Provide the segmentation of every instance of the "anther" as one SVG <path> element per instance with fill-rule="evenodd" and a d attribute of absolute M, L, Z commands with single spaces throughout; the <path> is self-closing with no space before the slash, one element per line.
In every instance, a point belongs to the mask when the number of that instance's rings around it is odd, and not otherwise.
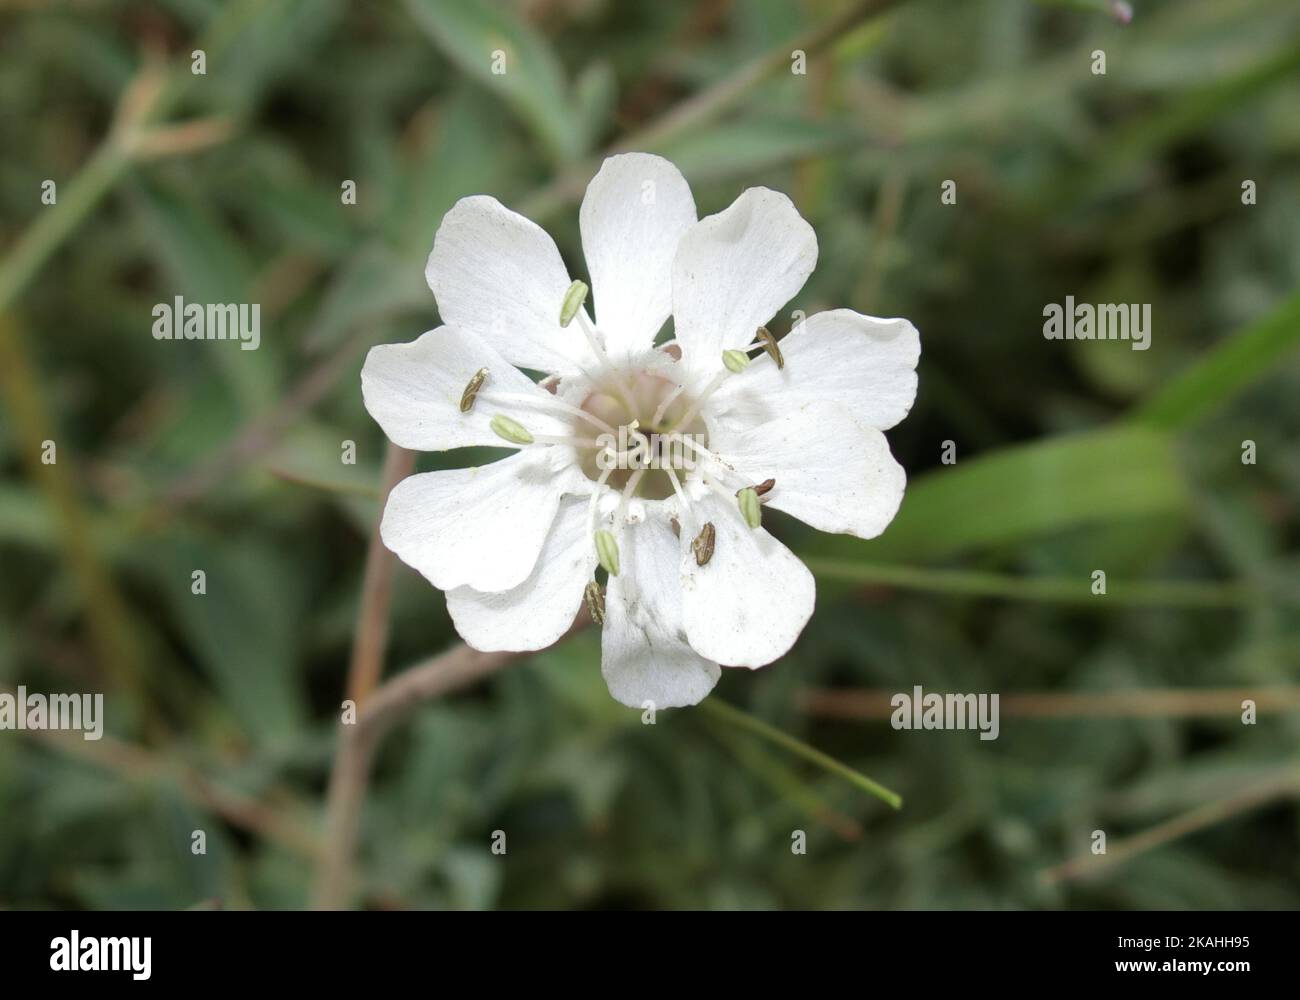
<path fill-rule="evenodd" d="M 761 505 L 755 488 L 747 487 L 737 492 L 737 497 L 740 511 L 747 525 L 752 529 L 757 529 L 761 524 Z"/>
<path fill-rule="evenodd" d="M 463 393 L 460 403 L 460 412 L 465 413 L 470 412 L 474 406 L 478 394 L 489 374 L 489 369 L 485 367 L 479 369 L 469 381 Z"/>
<path fill-rule="evenodd" d="M 766 327 L 760 326 L 757 330 L 757 338 L 763 349 L 776 364 L 779 370 L 784 368 L 784 359 L 775 338 Z"/>
<path fill-rule="evenodd" d="M 491 430 L 500 437 L 513 444 L 525 445 L 534 443 L 534 436 L 522 425 L 511 418 L 501 414 L 496 414 L 491 420 L 489 425 Z"/>
<path fill-rule="evenodd" d="M 704 566 L 712 557 L 715 545 L 716 532 L 712 522 L 706 522 L 699 534 L 690 544 L 698 566 Z"/>
<path fill-rule="evenodd" d="M 760 483 L 755 484 L 748 488 L 753 490 L 757 496 L 761 497 L 765 495 L 773 489 L 775 485 L 775 478 L 769 478 Z M 737 491 L 736 495 L 738 498 L 741 491 Z"/>
<path fill-rule="evenodd" d="M 599 564 L 612 576 L 619 576 L 619 550 L 617 542 L 613 534 L 609 530 L 601 529 L 595 532 L 594 538 Z"/>
<path fill-rule="evenodd" d="M 730 371 L 737 374 L 745 370 L 750 363 L 749 357 L 742 351 L 733 349 L 724 351 L 722 355 L 723 364 Z"/>
<path fill-rule="evenodd" d="M 600 584 L 593 580 L 587 583 L 584 593 L 584 599 L 592 621 L 597 625 L 603 625 L 605 618 L 605 596 Z"/>
<path fill-rule="evenodd" d="M 561 328 L 567 328 L 583 305 L 589 290 L 587 285 L 579 280 L 575 280 L 569 287 L 565 294 L 560 311 L 560 324 Z"/>

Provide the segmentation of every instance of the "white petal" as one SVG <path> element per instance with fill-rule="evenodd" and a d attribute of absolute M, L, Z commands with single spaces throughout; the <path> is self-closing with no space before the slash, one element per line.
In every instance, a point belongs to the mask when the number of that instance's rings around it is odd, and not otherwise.
<path fill-rule="evenodd" d="M 505 591 L 518 585 L 530 576 L 554 519 L 562 493 L 577 491 L 586 480 L 572 464 L 572 450 L 563 446 L 528 448 L 515 455 L 484 466 L 417 474 L 404 479 L 390 493 L 381 524 L 381 536 L 386 546 L 443 591 L 465 585 L 484 592 Z"/>
<path fill-rule="evenodd" d="M 361 372 L 364 405 L 392 442 L 406 448 L 423 451 L 440 451 L 459 447 L 501 445 L 501 441 L 488 427 L 493 414 L 505 412 L 535 434 L 562 435 L 574 433 L 571 425 L 545 409 L 552 397 L 506 361 L 475 334 L 446 325 L 426 333 L 413 342 L 372 347 Z M 482 368 L 490 369 L 476 402 L 469 413 L 461 413 L 460 402 L 470 379 Z"/>
<path fill-rule="evenodd" d="M 674 165 L 662 157 L 644 153 L 629 153 L 607 158 L 588 186 L 580 211 L 582 243 L 591 280 L 597 320 L 609 354 L 617 363 L 649 348 L 672 309 L 672 263 L 681 237 L 696 221 L 696 208 L 688 184 Z"/>
<path fill-rule="evenodd" d="M 472 196 L 460 200 L 443 218 L 426 265 L 426 279 L 435 296 L 443 322 L 477 333 L 515 366 L 551 373 L 573 373 L 591 354 L 577 322 L 561 329 L 558 316 L 571 280 L 553 239 L 537 225 L 488 196 Z"/>
<path fill-rule="evenodd" d="M 792 408 L 814 400 L 832 400 L 844 406 L 863 424 L 886 431 L 904 418 L 913 404 L 917 386 L 916 366 L 920 353 L 919 336 L 914 326 L 906 319 L 880 319 L 841 309 L 811 315 L 779 341 L 786 367 L 780 370 L 766 356 L 759 356 L 741 375 L 724 381 L 712 398 L 712 408 L 726 420 L 749 426 L 767 421 Z"/>
<path fill-rule="evenodd" d="M 673 294 L 675 331 L 687 365 L 696 372 L 711 374 L 721 368 L 721 351 L 740 348 L 753 341 L 758 326 L 766 324 L 800 290 L 815 266 L 818 253 L 816 235 L 786 195 L 763 188 L 746 189 L 726 210 L 701 220 L 682 237 L 673 266 Z"/>
<path fill-rule="evenodd" d="M 815 584 L 811 573 L 793 553 L 762 528 L 751 529 L 742 521 L 736 502 L 710 493 L 691 504 L 691 515 L 698 523 L 713 522 L 716 534 L 713 556 L 701 567 L 688 548 L 682 557 L 684 624 L 689 644 L 702 656 L 728 666 L 760 667 L 786 654 L 811 616 L 815 601 Z"/>
<path fill-rule="evenodd" d="M 682 594 L 678 568 L 682 544 L 662 517 L 651 517 L 642 523 L 628 527 L 620 536 L 621 574 L 608 580 L 602 643 L 602 671 L 612 696 L 625 705 L 640 708 L 650 701 L 656 709 L 695 705 L 711 691 L 721 675 L 717 664 L 702 658 L 687 644 L 682 625 Z"/>
<path fill-rule="evenodd" d="M 564 498 L 533 570 L 527 580 L 513 589 L 498 593 L 483 593 L 464 586 L 447 592 L 447 606 L 458 633 L 470 646 L 483 651 L 529 651 L 543 649 L 558 640 L 570 628 L 583 601 L 583 591 L 596 566 L 596 552 L 587 522 L 588 505 L 585 497 Z"/>
<path fill-rule="evenodd" d="M 764 498 L 764 505 L 785 511 L 819 530 L 871 538 L 878 536 L 892 520 L 902 500 L 906 479 L 905 472 L 893 458 L 883 433 L 861 423 L 836 402 L 816 401 L 769 422 L 741 432 L 718 431 L 710 439 L 711 449 L 750 484 L 774 478 L 775 486 Z"/>

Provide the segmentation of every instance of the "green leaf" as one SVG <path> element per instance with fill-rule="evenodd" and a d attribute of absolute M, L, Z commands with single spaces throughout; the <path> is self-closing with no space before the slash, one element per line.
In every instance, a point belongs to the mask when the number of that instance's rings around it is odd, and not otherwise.
<path fill-rule="evenodd" d="M 164 285 L 191 304 L 252 304 L 253 267 L 231 230 L 207 211 L 168 188 L 143 181 L 132 186 L 147 243 L 169 281 Z M 260 323 L 261 346 L 258 350 L 244 351 L 241 344 L 230 342 L 161 343 L 160 347 L 204 356 L 205 361 L 219 368 L 240 405 L 255 411 L 270 401 L 275 387 L 268 346 L 269 324 Z M 153 320 L 142 316 L 145 330 Z M 164 298 L 163 305 L 171 305 L 171 298 Z"/>
<path fill-rule="evenodd" d="M 179 630 L 226 706 L 246 731 L 264 744 L 283 744 L 296 734 L 302 719 L 297 695 L 295 654 L 303 581 L 293 575 L 293 563 L 252 540 L 237 542 L 223 539 L 219 543 L 191 532 L 152 540 L 147 548 L 132 555 L 139 572 L 150 574 L 178 622 Z M 196 569 L 205 572 L 205 594 L 192 593 L 192 574 Z"/>
<path fill-rule="evenodd" d="M 714 180 L 745 175 L 808 157 L 833 151 L 859 148 L 879 142 L 878 138 L 840 121 L 825 122 L 792 117 L 764 117 L 730 123 L 689 134 L 665 146 L 662 151 L 693 181 Z"/>
<path fill-rule="evenodd" d="M 1300 344 L 1300 293 L 1296 293 L 1263 318 L 1231 336 L 1167 385 L 1138 409 L 1136 416 L 1143 423 L 1162 429 L 1181 429 L 1201 418 L 1257 379 L 1276 369 L 1282 358 Z"/>
<path fill-rule="evenodd" d="M 1156 514 L 1177 515 L 1186 510 L 1187 494 L 1167 435 L 1147 428 L 1124 426 L 1012 447 L 987 456 L 959 460 L 953 467 L 926 475 L 908 488 L 899 515 L 879 540 L 851 545 L 844 539 L 833 540 L 836 555 L 852 550 L 874 561 L 937 560 L 974 549 L 1015 545 L 1027 540 L 1084 525 L 1105 523 Z"/>
<path fill-rule="evenodd" d="M 472 0 L 408 0 L 406 4 L 416 22 L 456 65 L 500 95 L 560 163 L 575 160 L 585 151 L 587 138 L 580 114 L 575 113 L 561 65 L 547 42 L 527 24 L 501 5 Z M 494 72 L 494 65 L 505 71 Z"/>

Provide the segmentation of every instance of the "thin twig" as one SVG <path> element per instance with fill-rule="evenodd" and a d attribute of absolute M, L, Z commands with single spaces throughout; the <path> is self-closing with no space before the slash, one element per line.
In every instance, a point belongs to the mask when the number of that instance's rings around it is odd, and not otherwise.
<path fill-rule="evenodd" d="M 323 845 L 320 838 L 310 826 L 281 807 L 228 787 L 188 765 L 175 763 L 169 758 L 140 746 L 105 735 L 94 741 L 85 740 L 80 733 L 39 730 L 25 730 L 32 739 L 131 781 L 153 784 L 171 779 L 185 798 L 195 805 L 211 812 L 232 825 L 312 859 L 323 856 Z"/>
<path fill-rule="evenodd" d="M 1293 765 L 1280 775 L 1274 775 L 1224 799 L 1198 806 L 1136 835 L 1111 843 L 1105 854 L 1084 854 L 1039 873 L 1039 879 L 1046 884 L 1053 885 L 1069 880 L 1096 875 L 1131 859 L 1141 853 L 1162 846 L 1236 816 L 1279 800 L 1300 794 L 1300 774 Z"/>
<path fill-rule="evenodd" d="M 1300 711 L 1300 686 L 1280 686 L 1264 688 L 1237 688 L 1194 690 L 1168 689 L 1138 689 L 1101 692 L 1043 692 L 999 694 L 999 712 L 1001 716 L 1027 718 L 1159 718 L 1229 716 L 1240 715 L 1243 701 L 1252 700 L 1258 713 Z M 896 710 L 891 703 L 897 692 L 884 690 L 839 689 L 811 689 L 801 693 L 798 700 L 802 709 L 809 714 L 822 717 L 859 720 L 886 719 Z"/>
<path fill-rule="evenodd" d="M 790 65 L 792 51 L 802 50 L 808 58 L 842 38 L 862 21 L 886 12 L 902 0 L 857 0 L 842 11 L 797 37 L 784 41 L 746 63 L 711 86 L 679 104 L 653 122 L 639 129 L 609 147 L 597 158 L 580 162 L 522 201 L 517 210 L 535 221 L 547 218 L 562 207 L 579 199 L 603 157 L 621 152 L 661 149 L 682 134 L 713 122 L 751 95 L 754 88 Z"/>
<path fill-rule="evenodd" d="M 375 753 L 386 735 L 419 705 L 490 675 L 520 656 L 509 652 L 483 653 L 461 644 L 432 659 L 399 674 L 380 686 L 358 712 L 355 724 L 340 724 L 335 760 L 329 786 L 326 811 L 326 849 L 319 866 L 313 904 L 315 909 L 339 909 L 348 906 L 352 889 L 351 870 L 361 815 Z"/>
<path fill-rule="evenodd" d="M 145 679 L 141 669 L 140 647 L 134 636 L 131 612 L 96 545 L 88 514 L 70 470 L 69 442 L 58 433 L 37 372 L 26 350 L 26 338 L 11 315 L 0 310 L 0 397 L 12 419 L 13 433 L 29 475 L 54 513 L 62 557 L 80 593 L 89 633 L 105 675 L 117 688 L 138 697 L 144 694 Z M 46 441 L 54 452 L 45 455 Z"/>
<path fill-rule="evenodd" d="M 381 504 L 369 542 L 363 576 L 362 591 L 348 677 L 348 697 L 360 707 L 377 685 L 381 675 L 389 628 L 389 610 L 393 573 L 393 556 L 383 543 L 380 531 L 383 508 L 392 489 L 413 470 L 416 454 L 389 442 L 387 447 L 381 479 Z"/>
<path fill-rule="evenodd" d="M 902 808 L 903 800 L 899 794 L 857 770 L 762 720 L 716 698 L 708 698 L 700 703 L 700 709 L 727 723 L 756 735 L 846 780 L 861 790 L 880 799 L 896 810 Z"/>

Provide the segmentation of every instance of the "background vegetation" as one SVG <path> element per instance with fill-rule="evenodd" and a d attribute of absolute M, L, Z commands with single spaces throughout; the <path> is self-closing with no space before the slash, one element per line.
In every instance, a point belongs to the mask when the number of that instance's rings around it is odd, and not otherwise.
<path fill-rule="evenodd" d="M 0 14 L 0 686 L 107 693 L 108 738 L 0 732 L 0 905 L 12 907 L 296 907 L 308 904 L 328 829 L 323 811 L 384 455 L 384 438 L 362 408 L 357 372 L 369 344 L 409 340 L 437 324 L 422 268 L 439 218 L 460 196 L 488 192 L 547 226 L 579 275 L 576 201 L 607 146 L 663 151 L 684 169 L 704 215 L 755 183 L 788 191 L 818 232 L 821 263 L 797 305 L 909 316 L 923 333 L 919 401 L 890 439 L 912 482 L 898 522 L 876 543 L 820 536 L 773 517 L 778 532 L 819 574 L 819 609 L 791 656 L 759 673 L 727 673 L 715 695 L 901 792 L 901 812 L 717 712 L 665 712 L 652 728 L 607 697 L 592 631 L 419 708 L 383 742 L 360 823 L 354 902 L 367 907 L 1293 907 L 1300 904 L 1297 502 L 1300 498 L 1300 296 L 1300 8 L 1291 0 L 1137 0 L 1130 25 L 1102 0 L 1047 4 L 1016 0 L 710 0 L 679 2 L 423 0 L 346 4 L 342 0 L 23 2 Z M 888 693 L 912 688 L 1002 693 L 1001 737 L 893 731 L 886 722 Z M 151 306 L 173 299 L 262 303 L 262 349 L 154 341 Z M 403 568 L 394 582 L 386 673 L 393 677 L 455 642 L 441 595 Z M 1065 299 L 1153 304 L 1153 346 L 1045 341 L 1042 307 Z M 1110 837 L 1103 865 L 1084 865 L 1095 828 Z M 1258 725 L 1240 723 L 1241 688 L 1260 701 Z M 507 76 L 489 74 L 490 50 L 509 52 Z M 1107 597 L 1089 593 L 1092 570 L 1109 573 Z M 508 832 L 508 855 L 489 853 L 492 830 Z M 807 76 L 790 73 L 792 49 L 807 50 Z M 340 204 L 342 180 L 357 181 L 357 205 Z M 205 49 L 207 75 L 190 74 L 192 49 Z M 357 442 L 357 465 L 340 464 L 341 441 Z M 943 180 L 957 181 L 957 205 L 939 203 Z M 207 595 L 191 594 L 192 569 L 206 570 Z M 57 181 L 57 205 L 40 204 L 43 180 Z M 39 463 L 43 440 L 57 442 L 57 465 Z M 794 829 L 807 830 L 808 854 L 791 854 Z M 207 856 L 190 854 L 195 829 L 207 831 Z"/>

